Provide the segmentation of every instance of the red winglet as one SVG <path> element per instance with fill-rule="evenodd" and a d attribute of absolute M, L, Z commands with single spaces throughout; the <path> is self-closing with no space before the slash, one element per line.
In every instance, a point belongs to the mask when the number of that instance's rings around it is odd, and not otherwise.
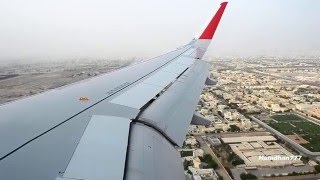
<path fill-rule="evenodd" d="M 225 2 L 221 3 L 221 5 L 219 9 L 214 16 L 202 34 L 199 38 L 200 39 L 212 39 L 215 32 L 222 16 L 228 2 Z"/>

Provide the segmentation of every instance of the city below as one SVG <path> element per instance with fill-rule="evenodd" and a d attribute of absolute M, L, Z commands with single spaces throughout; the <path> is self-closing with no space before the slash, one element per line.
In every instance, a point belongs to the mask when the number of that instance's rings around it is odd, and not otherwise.
<path fill-rule="evenodd" d="M 217 85 L 206 86 L 203 91 L 195 113 L 210 121 L 210 125 L 190 125 L 183 147 L 179 150 L 187 179 L 199 180 L 204 179 L 234 179 L 238 180 L 251 179 L 320 179 L 320 63 L 320 59 L 307 57 L 299 58 L 258 57 L 253 58 L 206 58 L 211 64 L 210 78 L 217 80 Z M 0 67 L 0 104 L 3 104 L 66 85 L 87 79 L 138 62 L 134 59 L 117 61 L 113 60 L 103 60 L 81 61 L 76 60 L 52 62 L 30 63 L 8 63 Z"/>

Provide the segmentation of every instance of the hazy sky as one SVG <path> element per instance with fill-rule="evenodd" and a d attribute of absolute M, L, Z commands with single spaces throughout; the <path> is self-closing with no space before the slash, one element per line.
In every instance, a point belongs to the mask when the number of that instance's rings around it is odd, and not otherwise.
<path fill-rule="evenodd" d="M 107 57 L 152 57 L 173 49 L 190 41 L 205 25 L 216 11 L 222 1 L 209 0 L 97 0 L 1 0 L 0 4 L 0 60 L 6 60 L 14 58 L 32 58 Z M 221 56 L 286 55 L 320 55 L 320 1 L 286 0 L 230 0 L 215 37 L 214 41 L 210 47 L 207 55 Z"/>

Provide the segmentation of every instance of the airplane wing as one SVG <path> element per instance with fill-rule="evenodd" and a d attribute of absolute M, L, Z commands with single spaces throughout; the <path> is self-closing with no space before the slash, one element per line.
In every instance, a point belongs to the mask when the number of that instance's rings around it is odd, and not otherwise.
<path fill-rule="evenodd" d="M 176 148 L 182 145 L 184 139 L 209 71 L 209 64 L 201 59 L 205 52 L 216 30 L 227 3 L 224 2 L 200 37 L 177 49 L 161 56 L 86 80 L 6 104 L 0 106 L 0 179 L 7 180 L 52 180 L 105 180 L 130 179 L 134 180 L 147 179 L 185 179 L 181 158 Z"/>

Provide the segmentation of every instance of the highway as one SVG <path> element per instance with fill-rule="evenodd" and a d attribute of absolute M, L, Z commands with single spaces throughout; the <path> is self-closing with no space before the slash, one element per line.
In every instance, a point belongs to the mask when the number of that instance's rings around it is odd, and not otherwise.
<path fill-rule="evenodd" d="M 202 138 L 201 136 L 195 136 L 195 137 L 200 144 L 201 145 L 201 149 L 206 153 L 204 154 L 210 154 L 213 158 L 216 163 L 217 161 L 218 167 L 218 168 L 214 170 L 218 173 L 223 177 L 223 180 L 232 180 L 232 179 L 226 170 L 223 166 L 218 158 L 214 153 L 210 147 L 208 145 Z"/>
<path fill-rule="evenodd" d="M 282 79 L 298 83 L 302 83 L 301 84 L 313 86 L 320 87 L 320 84 L 318 83 L 310 82 L 306 81 L 302 81 L 287 77 L 275 75 L 268 73 L 266 73 L 255 71 L 249 69 L 245 69 L 243 70 L 249 73 L 253 73 L 263 75 L 269 76 Z"/>
<path fill-rule="evenodd" d="M 255 117 L 254 116 L 250 116 L 250 118 L 261 126 L 268 130 L 269 131 L 274 134 L 279 138 L 286 142 L 292 146 L 298 151 L 303 154 L 307 156 L 311 159 L 315 159 L 318 156 L 320 156 L 320 152 L 312 152 L 292 140 L 278 131 L 269 126 L 265 123 L 261 121 Z"/>
<path fill-rule="evenodd" d="M 10 75 L 0 75 L 0 81 L 3 80 L 16 77 L 20 75 L 16 74 L 12 74 Z"/>
<path fill-rule="evenodd" d="M 320 175 L 319 174 L 313 175 L 315 174 L 309 174 L 311 175 L 307 175 L 291 176 L 275 177 L 265 177 L 262 179 L 267 180 L 315 180 L 320 179 Z"/>

